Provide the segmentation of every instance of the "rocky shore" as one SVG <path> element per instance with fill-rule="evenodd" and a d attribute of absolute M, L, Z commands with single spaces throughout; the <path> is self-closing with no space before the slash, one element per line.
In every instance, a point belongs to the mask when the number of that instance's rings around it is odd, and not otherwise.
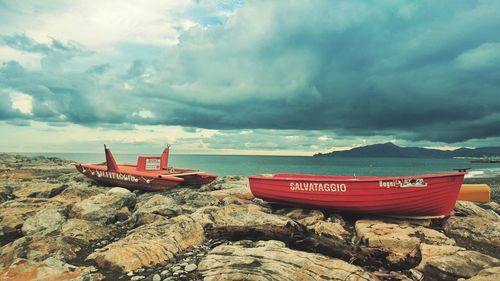
<path fill-rule="evenodd" d="M 332 213 L 313 209 L 287 208 L 268 204 L 251 196 L 246 177 L 225 177 L 199 189 L 179 188 L 163 192 L 133 192 L 117 187 L 102 187 L 91 182 L 76 172 L 69 161 L 53 158 L 37 157 L 31 158 L 0 153 L 0 280 L 75 280 L 84 281 L 109 280 L 389 280 L 500 280 L 500 208 L 497 202 L 478 204 L 458 202 L 453 213 L 445 219 L 417 220 Z"/>

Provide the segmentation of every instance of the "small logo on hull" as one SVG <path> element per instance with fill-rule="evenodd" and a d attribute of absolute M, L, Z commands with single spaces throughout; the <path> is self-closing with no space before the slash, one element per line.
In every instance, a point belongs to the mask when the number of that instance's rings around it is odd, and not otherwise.
<path fill-rule="evenodd" d="M 387 181 L 379 181 L 379 185 L 380 187 L 389 188 L 398 188 L 419 187 L 427 187 L 427 184 L 424 179 L 420 178 L 411 178 L 409 179 L 398 179 Z"/>

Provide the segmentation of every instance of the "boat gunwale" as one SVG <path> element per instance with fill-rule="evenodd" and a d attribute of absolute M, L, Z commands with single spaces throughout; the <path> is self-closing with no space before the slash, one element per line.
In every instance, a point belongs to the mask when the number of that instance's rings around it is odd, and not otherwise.
<path fill-rule="evenodd" d="M 444 177 L 459 176 L 467 174 L 466 172 L 453 172 L 449 173 L 443 173 L 427 174 L 404 176 L 342 176 L 324 175 L 306 174 L 272 174 L 268 176 L 264 175 L 257 175 L 249 176 L 249 179 L 269 180 L 278 181 L 298 181 L 296 180 L 305 181 L 328 182 L 334 181 L 343 182 L 374 182 L 384 180 L 384 181 L 391 180 L 403 179 L 426 178 L 437 178 Z M 296 175 L 302 177 L 287 177 L 287 175 Z M 283 175 L 283 177 L 279 176 Z"/>

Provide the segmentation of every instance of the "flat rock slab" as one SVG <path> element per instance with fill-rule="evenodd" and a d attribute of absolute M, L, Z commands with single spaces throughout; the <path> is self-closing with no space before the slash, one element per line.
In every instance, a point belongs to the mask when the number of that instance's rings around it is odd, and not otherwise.
<path fill-rule="evenodd" d="M 55 230 L 59 228 L 65 221 L 65 217 L 61 213 L 56 210 L 50 209 L 42 209 L 32 216 L 27 219 L 24 223 L 22 227 L 22 231 L 24 235 L 31 235 L 38 232 Z"/>
<path fill-rule="evenodd" d="M 454 245 L 455 241 L 447 237 L 442 233 L 435 230 L 420 226 L 402 225 L 375 220 L 357 220 L 355 226 L 357 235 L 365 245 L 371 248 L 379 248 L 390 253 L 387 259 L 389 263 L 398 263 L 410 257 L 416 258 L 419 253 L 419 247 L 420 243 L 446 245 Z"/>
<path fill-rule="evenodd" d="M 13 241 L 21 236 L 21 229 L 26 220 L 37 213 L 41 210 L 51 209 L 63 212 L 67 209 L 67 205 L 62 202 L 58 202 L 43 198 L 21 198 L 8 201 L 0 205 L 0 246 Z"/>
<path fill-rule="evenodd" d="M 448 219 L 443 226 L 446 234 L 447 235 L 454 238 L 466 247 L 500 258 L 500 219 L 495 219 L 494 216 L 486 216 L 470 215 L 472 216 L 459 217 L 453 216 Z"/>
<path fill-rule="evenodd" d="M 64 189 L 61 193 L 51 198 L 52 200 L 62 202 L 69 204 L 74 204 L 82 201 L 96 195 L 103 193 L 108 190 L 98 187 L 94 186 L 90 186 L 85 183 L 71 183 L 68 187 Z"/>
<path fill-rule="evenodd" d="M 98 273 L 92 274 L 92 268 L 88 267 L 78 267 L 67 264 L 54 258 L 49 258 L 41 262 L 35 262 L 24 259 L 19 259 L 9 266 L 2 269 L 0 269 L 0 280 L 31 280 L 35 281 L 58 280 L 83 280 L 96 281 L 104 279 L 104 276 Z"/>
<path fill-rule="evenodd" d="M 423 243 L 420 246 L 421 259 L 420 264 L 415 268 L 418 270 L 423 271 L 425 266 L 429 260 L 434 258 L 451 255 L 454 254 L 459 251 L 465 250 L 466 249 L 460 247 L 449 245 L 431 245 Z"/>
<path fill-rule="evenodd" d="M 376 277 L 365 271 L 361 268 L 350 264 L 341 260 L 328 258 L 322 255 L 293 250 L 286 248 L 285 244 L 279 241 L 270 240 L 257 242 L 243 241 L 238 242 L 233 245 L 222 245 L 215 248 L 202 260 L 198 266 L 198 270 L 202 275 L 206 281 L 217 280 L 334 280 L 376 280 Z"/>
<path fill-rule="evenodd" d="M 470 281 L 496 281 L 500 280 L 500 267 L 491 267 L 493 268 L 488 268 L 480 271 L 477 275 L 471 278 L 465 280 Z"/>
<path fill-rule="evenodd" d="M 112 227 L 103 225 L 97 222 L 75 219 L 71 219 L 66 221 L 60 221 L 53 225 L 49 223 L 50 227 L 46 229 L 46 224 L 42 224 L 38 231 L 29 232 L 29 235 L 20 238 L 0 248 L 0 265 L 8 265 L 20 258 L 25 258 L 30 260 L 39 262 L 44 260 L 49 257 L 55 257 L 61 260 L 70 261 L 77 257 L 81 250 L 89 247 L 91 241 L 99 240 L 108 236 L 113 229 Z M 50 209 L 43 210 L 38 213 L 52 211 Z M 27 220 L 28 224 L 36 215 Z M 31 226 L 28 230 L 34 230 Z"/>
<path fill-rule="evenodd" d="M 94 221 L 99 221 L 109 223 L 116 221 L 117 214 L 121 212 L 122 208 L 126 207 L 129 209 L 133 209 L 136 202 L 136 195 L 130 191 L 120 188 L 113 188 L 105 194 L 99 194 L 91 197 L 73 205 L 70 214 L 71 218 L 76 218 Z"/>
<path fill-rule="evenodd" d="M 459 251 L 453 254 L 435 258 L 431 258 L 424 267 L 424 275 L 426 276 L 426 280 L 456 280 L 459 278 L 470 278 L 479 274 L 480 271 L 490 268 L 500 266 L 500 260 L 480 253 L 475 251 L 465 250 L 467 251 Z"/>
<path fill-rule="evenodd" d="M 14 196 L 19 198 L 22 197 L 30 197 L 49 198 L 54 196 L 58 194 L 64 190 L 65 186 L 59 183 L 36 182 L 34 183 L 28 183 L 16 189 L 13 193 Z"/>
<path fill-rule="evenodd" d="M 204 234 L 202 225 L 188 216 L 182 215 L 166 221 L 161 221 L 144 225 L 133 230 L 124 238 L 105 247 L 93 253 L 87 257 L 87 260 L 93 260 L 102 268 L 106 268 L 115 271 L 129 272 L 144 267 L 150 266 L 169 261 L 178 253 L 196 245 L 200 245 L 204 239 Z"/>

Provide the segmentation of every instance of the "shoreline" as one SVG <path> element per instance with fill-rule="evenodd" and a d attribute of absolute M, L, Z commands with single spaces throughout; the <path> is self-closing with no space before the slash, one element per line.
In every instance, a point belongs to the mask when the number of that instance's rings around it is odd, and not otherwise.
<path fill-rule="evenodd" d="M 500 217 L 500 205 L 493 203 L 481 204 L 459 201 L 448 217 L 422 220 L 383 217 L 366 214 L 350 214 L 318 209 L 273 205 L 248 195 L 250 191 L 247 177 L 226 176 L 200 188 L 180 187 L 165 191 L 149 192 L 132 191 L 122 188 L 97 185 L 75 170 L 70 161 L 54 158 L 0 155 L 0 275 L 0 279 L 22 279 L 27 274 L 34 274 L 37 280 L 64 280 L 68 275 L 80 280 L 98 281 L 107 280 L 177 280 L 186 281 L 239 279 L 243 276 L 267 276 L 271 279 L 296 279 L 306 269 L 309 273 L 304 280 L 321 280 L 325 272 L 336 279 L 347 280 L 351 276 L 359 276 L 364 280 L 416 280 L 434 280 L 494 276 L 488 269 L 500 266 L 500 249 L 497 243 Z M 466 182 L 489 183 L 496 192 L 500 177 L 490 179 L 468 178 Z"/>

